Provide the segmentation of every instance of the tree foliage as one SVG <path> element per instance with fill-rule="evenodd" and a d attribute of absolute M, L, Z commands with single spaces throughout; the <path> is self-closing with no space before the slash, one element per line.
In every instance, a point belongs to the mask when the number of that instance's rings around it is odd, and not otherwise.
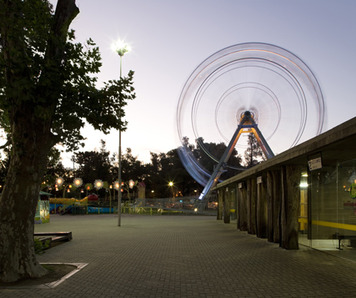
<path fill-rule="evenodd" d="M 165 153 L 151 153 L 151 163 L 147 165 L 147 176 L 145 181 L 147 189 L 146 192 L 148 197 L 164 198 L 171 197 L 173 190 L 174 195 L 181 196 L 187 196 L 194 195 L 201 187 L 188 173 L 183 166 L 179 157 L 177 149 L 173 149 Z M 168 186 L 171 181 L 174 186 Z"/>
<path fill-rule="evenodd" d="M 196 147 L 194 150 L 194 154 L 197 158 L 198 161 L 201 166 L 211 173 L 214 171 L 214 167 L 217 165 L 227 148 L 226 143 L 220 143 L 206 142 L 200 137 L 196 142 Z M 234 148 L 229 159 L 227 163 L 230 166 L 226 168 L 226 172 L 222 174 L 222 178 L 226 179 L 238 173 L 238 170 L 232 168 L 242 168 L 241 164 L 242 160 L 238 153 L 236 149 Z"/>
<path fill-rule="evenodd" d="M 78 166 L 75 172 L 76 177 L 80 177 L 86 183 L 93 183 L 96 179 L 100 179 L 104 181 L 112 181 L 113 179 L 111 172 L 110 152 L 106 151 L 105 142 L 101 140 L 101 146 L 100 151 L 90 151 L 80 152 L 74 153 L 73 160 Z"/>
<path fill-rule="evenodd" d="M 137 156 L 133 156 L 131 148 L 127 148 L 126 152 L 122 157 L 122 181 L 128 181 L 130 180 L 141 181 L 145 180 L 147 176 L 147 172 L 146 167 L 142 162 L 138 160 Z"/>

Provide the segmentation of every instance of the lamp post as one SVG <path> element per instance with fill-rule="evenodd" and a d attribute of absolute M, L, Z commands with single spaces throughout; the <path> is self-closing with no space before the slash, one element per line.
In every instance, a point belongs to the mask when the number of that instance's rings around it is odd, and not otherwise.
<path fill-rule="evenodd" d="M 65 195 L 65 189 L 64 184 L 64 179 L 62 177 L 58 177 L 56 180 L 56 189 L 57 191 L 57 187 L 61 187 L 63 185 L 63 193 L 62 196 L 64 199 Z"/>
<path fill-rule="evenodd" d="M 174 199 L 174 193 L 173 188 L 174 184 L 171 180 L 168 184 L 171 188 L 172 194 L 172 199 Z"/>
<path fill-rule="evenodd" d="M 78 188 L 81 187 L 83 183 L 83 180 L 80 178 L 75 178 L 73 181 L 73 183 L 77 189 Z M 79 192 L 79 199 L 81 199 L 81 192 Z"/>
<path fill-rule="evenodd" d="M 124 54 L 130 51 L 130 46 L 126 43 L 124 41 L 118 40 L 118 41 L 114 43 L 112 47 L 119 56 L 120 58 L 120 80 L 122 76 L 122 61 Z M 121 129 L 119 129 L 119 137 L 118 158 L 119 162 L 118 169 L 118 180 L 119 186 L 121 186 L 122 179 L 121 178 L 121 163 L 122 159 L 121 154 Z M 118 226 L 121 226 L 121 202 L 122 198 L 121 187 L 118 188 Z"/>

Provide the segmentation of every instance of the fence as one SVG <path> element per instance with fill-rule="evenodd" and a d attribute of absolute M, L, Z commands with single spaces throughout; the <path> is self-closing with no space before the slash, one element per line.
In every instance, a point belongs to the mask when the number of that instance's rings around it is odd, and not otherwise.
<path fill-rule="evenodd" d="M 215 195 L 211 195 L 204 203 L 203 209 L 198 197 L 183 197 L 152 199 L 137 199 L 132 202 L 123 202 L 121 206 L 121 212 L 124 214 L 147 214 L 151 215 L 158 214 L 208 214 L 215 215 L 217 207 L 217 199 Z M 89 204 L 81 205 L 78 204 L 50 203 L 50 214 L 71 214 L 75 215 L 84 214 L 104 214 L 117 213 L 117 206 L 93 206 Z"/>

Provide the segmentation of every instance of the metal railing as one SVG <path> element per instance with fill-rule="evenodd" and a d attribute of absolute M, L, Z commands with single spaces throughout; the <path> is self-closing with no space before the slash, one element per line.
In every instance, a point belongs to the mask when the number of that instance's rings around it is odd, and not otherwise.
<path fill-rule="evenodd" d="M 146 214 L 150 215 L 161 214 L 209 214 L 214 215 L 216 214 L 217 204 L 216 196 L 213 195 L 206 200 L 204 204 L 204 208 L 198 208 L 201 203 L 198 199 L 198 197 L 181 197 L 169 198 L 137 199 L 130 201 L 123 202 L 121 209 L 122 214 Z M 88 205 L 66 204 L 50 204 L 50 214 L 71 214 L 75 215 L 86 214 L 113 214 L 117 213 L 117 207 L 110 207 L 115 205 L 114 203 L 110 206 L 102 205 L 94 205 L 86 204 Z"/>

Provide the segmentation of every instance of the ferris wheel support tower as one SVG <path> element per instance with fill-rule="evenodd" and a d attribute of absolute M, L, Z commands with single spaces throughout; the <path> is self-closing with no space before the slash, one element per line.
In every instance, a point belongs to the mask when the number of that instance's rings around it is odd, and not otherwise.
<path fill-rule="evenodd" d="M 254 115 L 250 111 L 246 111 L 240 115 L 240 122 L 225 151 L 214 170 L 203 190 L 199 197 L 199 200 L 203 201 L 206 195 L 209 193 L 210 189 L 216 185 L 222 173 L 226 171 L 226 166 L 236 144 L 242 133 L 253 133 L 267 160 L 275 156 L 274 154 L 263 136 L 256 123 L 254 119 Z"/>

